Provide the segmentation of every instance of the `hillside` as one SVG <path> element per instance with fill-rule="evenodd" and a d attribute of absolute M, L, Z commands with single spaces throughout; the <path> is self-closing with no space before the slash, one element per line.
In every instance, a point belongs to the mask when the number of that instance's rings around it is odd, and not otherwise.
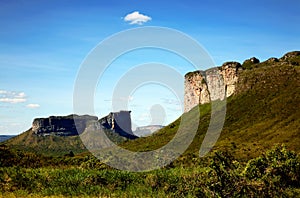
<path fill-rule="evenodd" d="M 258 156 L 267 149 L 269 149 L 275 144 L 284 144 L 290 149 L 300 152 L 299 142 L 300 140 L 300 112 L 298 111 L 300 100 L 299 96 L 300 90 L 300 52 L 290 52 L 279 59 L 273 58 L 261 63 L 254 58 L 245 61 L 241 66 L 243 69 L 239 75 L 235 93 L 227 99 L 227 109 L 225 123 L 220 137 L 214 148 L 220 150 L 227 150 L 234 154 L 237 158 L 248 159 Z M 76 154 L 87 151 L 78 136 L 49 136 L 45 137 L 41 136 L 34 136 L 31 129 L 4 143 L 13 148 L 32 151 L 49 155 L 63 155 L 72 151 Z M 201 143 L 207 130 L 210 118 L 210 104 L 201 104 L 185 114 L 190 123 L 185 128 L 187 135 L 192 127 L 199 122 L 199 127 L 196 136 L 186 152 L 179 160 L 186 161 L 186 157 L 198 156 Z M 133 151 L 150 151 L 161 147 L 166 144 L 173 138 L 177 131 L 180 124 L 180 118 L 157 132 L 151 136 L 125 142 L 121 146 Z M 123 141 L 114 133 L 108 133 L 111 139 L 115 139 L 119 143 Z M 200 108 L 201 115 L 199 121 L 196 115 L 198 111 L 196 108 Z M 92 134 L 83 134 L 82 138 L 88 138 L 93 137 Z M 90 143 L 97 147 L 101 142 Z"/>
<path fill-rule="evenodd" d="M 300 151 L 300 113 L 299 109 L 300 99 L 300 52 L 293 52 L 287 54 L 280 59 L 273 58 L 261 63 L 253 62 L 250 65 L 248 60 L 242 66 L 246 68 L 240 73 L 240 77 L 237 85 L 237 90 L 235 94 L 227 99 L 227 109 L 225 123 L 220 137 L 214 149 L 223 150 L 227 150 L 234 154 L 237 158 L 248 159 L 258 156 L 267 149 L 271 148 L 275 144 L 283 144 L 299 153 Z M 140 138 L 132 142 L 128 142 L 123 145 L 126 148 L 136 151 L 147 151 L 159 148 L 169 142 L 173 137 L 178 129 L 181 120 L 179 119 L 162 129 L 150 137 L 144 138 Z M 181 159 L 184 160 L 189 156 L 198 156 L 201 143 L 207 130 L 210 117 L 210 104 L 204 104 L 199 106 L 201 114 L 199 127 L 195 139 Z M 191 125 L 197 124 L 196 114 L 198 106 L 187 113 L 186 117 L 189 117 Z"/>
<path fill-rule="evenodd" d="M 179 127 L 184 131 L 179 135 L 183 137 L 182 142 L 174 141 L 173 145 L 185 144 L 194 126 L 199 125 L 196 135 L 186 152 L 173 162 L 164 168 L 156 166 L 149 167 L 149 159 L 153 160 L 155 165 L 161 165 L 163 160 L 155 152 L 148 158 L 138 158 L 141 152 L 128 155 L 123 151 L 113 150 L 109 148 L 100 151 L 108 156 L 105 161 L 101 161 L 91 155 L 83 146 L 78 136 L 63 136 L 59 133 L 33 134 L 44 130 L 29 130 L 6 142 L 7 146 L 0 144 L 0 197 L 132 197 L 299 197 L 300 193 L 300 130 L 299 96 L 300 82 L 300 53 L 291 53 L 280 59 L 273 59 L 260 63 L 256 61 L 246 61 L 241 66 L 245 68 L 240 74 L 235 93 L 227 99 L 227 112 L 224 126 L 221 135 L 213 149 L 205 158 L 199 158 L 199 150 L 210 120 L 211 104 L 202 104 L 181 115 L 187 121 L 180 126 L 180 118 L 152 135 L 125 142 L 118 145 L 133 151 L 151 151 L 161 147 L 169 142 L 175 135 Z M 83 131 L 82 138 L 95 140 L 99 135 L 96 130 L 102 123 L 109 124 L 111 119 L 100 119 Z M 121 168 L 130 168 L 126 171 L 118 170 L 113 167 L 108 166 L 110 162 L 121 164 Z M 120 137 L 118 133 L 108 130 L 104 132 L 113 139 Z M 90 147 L 96 147 L 105 142 L 92 141 Z M 165 149 L 158 152 L 167 153 L 169 157 L 176 153 Z M 141 170 L 158 169 L 145 172 L 132 172 Z M 287 148 L 273 144 L 286 144 Z M 53 156 L 40 155 L 35 153 L 42 153 Z M 117 156 L 111 152 L 119 152 Z M 199 112 L 200 108 L 200 120 L 198 116 Z"/>
<path fill-rule="evenodd" d="M 60 116 L 51 116 L 47 118 L 35 118 L 31 128 L 25 132 L 4 142 L 4 144 L 13 149 L 15 149 L 32 152 L 39 154 L 58 156 L 62 156 L 71 152 L 71 151 L 76 154 L 88 151 L 82 141 L 82 140 L 87 140 L 84 142 L 90 146 L 100 148 L 98 147 L 106 144 L 105 140 L 93 138 L 93 135 L 102 134 L 103 131 L 110 140 L 118 144 L 129 139 L 134 139 L 138 137 L 131 133 L 131 123 L 130 112 L 121 111 L 112 113 L 98 120 L 98 118 L 94 116 L 83 115 L 81 116 L 76 115 Z M 128 131 L 124 131 L 124 126 L 119 124 L 126 120 L 125 124 L 129 123 Z"/>

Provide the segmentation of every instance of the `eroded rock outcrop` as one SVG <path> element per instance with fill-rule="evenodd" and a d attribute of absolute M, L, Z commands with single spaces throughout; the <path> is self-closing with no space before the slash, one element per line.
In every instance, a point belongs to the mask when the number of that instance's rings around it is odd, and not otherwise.
<path fill-rule="evenodd" d="M 225 62 L 221 67 L 217 67 L 209 69 L 205 71 L 198 71 L 187 73 L 185 76 L 185 88 L 184 111 L 187 112 L 192 109 L 195 105 L 209 103 L 210 101 L 221 100 L 232 95 L 235 91 L 235 85 L 238 79 L 238 74 L 241 69 L 241 64 L 237 62 Z"/>
<path fill-rule="evenodd" d="M 261 67 L 268 67 L 276 65 L 281 65 L 300 66 L 300 51 L 293 51 L 285 54 L 279 59 L 273 57 L 261 63 L 260 60 L 254 57 L 248 59 L 244 61 L 242 65 L 237 62 L 228 62 L 224 63 L 221 67 L 217 67 L 209 69 L 205 71 L 198 71 L 190 72 L 185 75 L 185 84 L 184 107 L 184 111 L 187 112 L 195 106 L 200 104 L 209 103 L 210 101 L 221 100 L 232 95 L 236 93 L 241 92 L 241 90 L 237 90 L 237 86 L 240 80 L 240 72 L 258 68 Z M 243 90 L 251 89 L 251 86 L 244 82 L 245 85 L 239 85 L 240 89 L 245 89 Z M 252 81 L 256 79 L 255 78 L 248 80 L 248 81 Z M 255 84 L 255 81 L 251 84 Z"/>
<path fill-rule="evenodd" d="M 82 134 L 87 131 L 98 131 L 103 130 L 118 134 L 123 137 L 131 139 L 138 138 L 132 133 L 131 124 L 131 120 L 130 111 L 122 111 L 118 112 L 112 112 L 108 115 L 98 120 L 98 117 L 94 116 L 85 115 L 81 116 L 77 115 L 61 116 L 51 116 L 47 118 L 38 118 L 34 119 L 32 126 L 32 130 L 35 135 L 44 136 L 52 135 L 61 136 L 71 136 L 78 135 Z"/>
<path fill-rule="evenodd" d="M 38 118 L 34 119 L 32 126 L 32 130 L 34 134 L 39 135 L 48 135 L 52 134 L 62 136 L 69 136 L 81 134 L 85 129 L 90 122 L 93 121 L 97 121 L 99 117 L 86 115 L 81 116 L 75 115 L 70 115 L 68 116 L 51 116 L 47 118 Z M 75 122 L 76 120 L 76 124 L 75 126 Z"/>
<path fill-rule="evenodd" d="M 111 112 L 108 116 L 104 117 L 99 120 L 99 124 L 103 127 L 107 129 L 109 129 L 115 132 L 124 137 L 126 137 L 130 139 L 134 139 L 136 137 L 133 133 L 132 131 L 131 118 L 131 114 L 130 116 L 131 111 L 121 111 L 119 112 Z"/>
<path fill-rule="evenodd" d="M 198 104 L 203 104 L 209 102 L 209 94 L 207 85 L 205 81 L 205 73 L 202 71 L 194 71 L 196 72 L 191 72 L 186 74 L 185 77 L 185 85 L 184 104 L 185 112 L 189 111 L 190 109 Z"/>

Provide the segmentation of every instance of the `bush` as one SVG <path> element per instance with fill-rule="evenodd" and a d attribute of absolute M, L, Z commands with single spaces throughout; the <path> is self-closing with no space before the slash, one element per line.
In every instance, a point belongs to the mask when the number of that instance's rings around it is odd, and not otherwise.
<path fill-rule="evenodd" d="M 299 187 L 300 171 L 300 160 L 297 154 L 293 151 L 289 151 L 283 146 L 276 146 L 276 147 L 266 152 L 264 156 L 253 159 L 248 162 L 246 166 L 244 171 L 244 175 L 249 179 L 254 179 L 264 181 L 262 182 L 275 185 L 280 188 L 291 187 Z"/>

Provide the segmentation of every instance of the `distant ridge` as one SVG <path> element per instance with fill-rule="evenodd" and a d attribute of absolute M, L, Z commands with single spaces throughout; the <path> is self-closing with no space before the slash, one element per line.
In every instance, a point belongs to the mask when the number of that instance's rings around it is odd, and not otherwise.
<path fill-rule="evenodd" d="M 15 136 L 16 135 L 0 135 L 0 142 L 3 142 Z"/>
<path fill-rule="evenodd" d="M 164 127 L 165 126 L 159 125 L 146 125 L 148 126 L 143 126 L 137 127 L 135 131 L 134 130 L 134 134 L 140 137 L 143 137 L 148 136 Z"/>

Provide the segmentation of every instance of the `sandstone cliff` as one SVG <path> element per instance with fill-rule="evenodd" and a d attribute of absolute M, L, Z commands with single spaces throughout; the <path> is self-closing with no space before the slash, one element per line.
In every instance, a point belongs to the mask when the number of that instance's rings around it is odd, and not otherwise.
<path fill-rule="evenodd" d="M 246 79 L 239 79 L 242 72 L 246 72 L 255 68 L 260 67 L 276 65 L 282 65 L 299 66 L 300 58 L 300 51 L 287 52 L 283 57 L 278 59 L 273 57 L 261 63 L 257 58 L 253 57 L 244 61 L 242 65 L 237 62 L 228 62 L 224 63 L 221 67 L 217 67 L 209 69 L 205 71 L 198 71 L 190 72 L 185 75 L 185 81 L 184 108 L 184 112 L 188 112 L 194 107 L 199 104 L 209 103 L 210 101 L 221 100 L 243 90 L 237 90 L 237 84 L 240 87 L 245 87 L 241 89 L 251 89 L 251 86 L 244 82 Z M 253 77 L 248 80 L 253 81 L 257 78 Z"/>
<path fill-rule="evenodd" d="M 119 112 L 112 112 L 108 115 L 98 120 L 98 117 L 94 116 L 85 115 L 81 116 L 77 115 L 61 116 L 51 116 L 47 118 L 38 118 L 34 119 L 32 126 L 32 130 L 33 134 L 40 136 L 46 136 L 50 135 L 61 136 L 73 136 L 82 134 L 87 131 L 98 131 L 103 129 L 107 132 L 115 133 L 123 137 L 131 139 L 138 138 L 132 133 L 131 124 L 131 120 L 130 111 L 121 111 Z"/>
<path fill-rule="evenodd" d="M 87 115 L 82 116 L 74 115 L 71 115 L 67 116 L 51 116 L 47 118 L 35 118 L 32 124 L 32 130 L 34 134 L 39 135 L 43 135 L 43 136 L 52 134 L 62 136 L 69 136 L 81 134 L 85 129 L 89 123 L 89 122 L 93 121 L 97 121 L 99 119 L 95 116 L 91 116 Z M 75 122 L 76 120 L 76 124 L 75 126 Z"/>
<path fill-rule="evenodd" d="M 198 71 L 187 73 L 185 76 L 185 83 L 184 106 L 184 111 L 187 112 L 195 106 L 199 104 L 209 103 L 210 101 L 214 101 L 219 99 L 222 100 L 226 97 L 231 96 L 235 91 L 235 85 L 237 81 L 240 70 L 242 70 L 241 64 L 236 62 L 225 62 L 221 67 L 217 67 L 209 69 L 205 71 Z"/>

